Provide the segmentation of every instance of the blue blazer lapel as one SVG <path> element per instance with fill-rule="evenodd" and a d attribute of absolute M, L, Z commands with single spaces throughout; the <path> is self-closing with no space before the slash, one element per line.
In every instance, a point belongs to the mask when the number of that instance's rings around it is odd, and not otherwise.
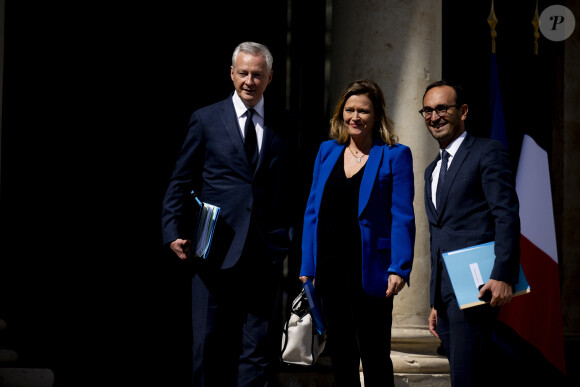
<path fill-rule="evenodd" d="M 440 191 L 441 196 L 440 205 L 441 209 L 438 209 L 438 214 L 440 218 L 444 210 L 447 199 L 450 189 L 457 174 L 468 154 L 471 146 L 473 142 L 474 138 L 468 135 L 466 137 L 458 149 L 448 170 L 445 179 L 445 181 Z"/>
<path fill-rule="evenodd" d="M 372 147 L 369 154 L 363 175 L 359 192 L 358 215 L 360 217 L 366 206 L 369 200 L 378 171 L 383 155 L 383 146 L 381 146 L 375 142 Z"/>

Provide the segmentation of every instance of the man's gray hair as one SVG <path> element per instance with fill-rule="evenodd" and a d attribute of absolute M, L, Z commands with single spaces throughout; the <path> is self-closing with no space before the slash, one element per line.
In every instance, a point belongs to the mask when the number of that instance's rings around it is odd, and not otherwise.
<path fill-rule="evenodd" d="M 259 43 L 247 41 L 239 44 L 235 49 L 232 56 L 232 66 L 235 67 L 236 58 L 240 52 L 245 52 L 250 53 L 255 55 L 260 54 L 264 56 L 266 60 L 268 72 L 272 71 L 273 63 L 273 57 L 268 48 L 264 45 Z"/>

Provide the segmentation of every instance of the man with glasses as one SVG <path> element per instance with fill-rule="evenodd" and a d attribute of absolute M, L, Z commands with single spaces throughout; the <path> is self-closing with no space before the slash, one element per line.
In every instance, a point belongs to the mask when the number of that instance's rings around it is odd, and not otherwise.
<path fill-rule="evenodd" d="M 469 107 L 464 100 L 461 86 L 447 81 L 439 81 L 428 86 L 423 97 L 423 107 L 420 112 L 429 131 L 439 144 L 439 155 L 425 170 L 425 204 L 431 237 L 431 265 L 430 298 L 431 312 L 428 319 L 430 332 L 440 339 L 450 363 L 450 374 L 452 386 L 483 386 L 498 381 L 498 373 L 500 369 L 492 350 L 492 329 L 501 305 L 509 302 L 513 295 L 513 284 L 517 283 L 519 270 L 519 247 L 520 233 L 519 204 L 515 188 L 515 181 L 507 152 L 499 141 L 474 137 L 464 130 Z M 460 310 L 442 257 L 443 253 L 488 242 L 495 242 L 495 261 L 490 279 L 480 290 L 479 298 L 487 294 L 492 297 L 487 304 Z"/>

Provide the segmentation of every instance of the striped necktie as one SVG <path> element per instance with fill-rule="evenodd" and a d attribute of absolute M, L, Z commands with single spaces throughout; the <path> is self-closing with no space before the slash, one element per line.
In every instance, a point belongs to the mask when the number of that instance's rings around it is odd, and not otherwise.
<path fill-rule="evenodd" d="M 439 211 L 440 205 L 440 195 L 442 188 L 441 188 L 445 180 L 445 178 L 447 171 L 448 166 L 449 154 L 446 150 L 442 150 L 441 164 L 437 188 L 436 197 L 436 206 Z"/>

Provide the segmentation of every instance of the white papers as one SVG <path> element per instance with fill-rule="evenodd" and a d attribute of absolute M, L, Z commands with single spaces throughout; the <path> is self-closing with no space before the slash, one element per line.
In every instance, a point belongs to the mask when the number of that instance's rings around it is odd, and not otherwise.
<path fill-rule="evenodd" d="M 220 207 L 204 202 L 199 201 L 199 200 L 196 196 L 195 198 L 200 207 L 193 246 L 193 254 L 197 257 L 206 258 L 209 252 L 215 228 L 220 211 Z"/>
<path fill-rule="evenodd" d="M 479 290 L 480 287 L 484 285 L 484 283 L 477 262 L 469 264 L 474 281 L 476 288 Z"/>

